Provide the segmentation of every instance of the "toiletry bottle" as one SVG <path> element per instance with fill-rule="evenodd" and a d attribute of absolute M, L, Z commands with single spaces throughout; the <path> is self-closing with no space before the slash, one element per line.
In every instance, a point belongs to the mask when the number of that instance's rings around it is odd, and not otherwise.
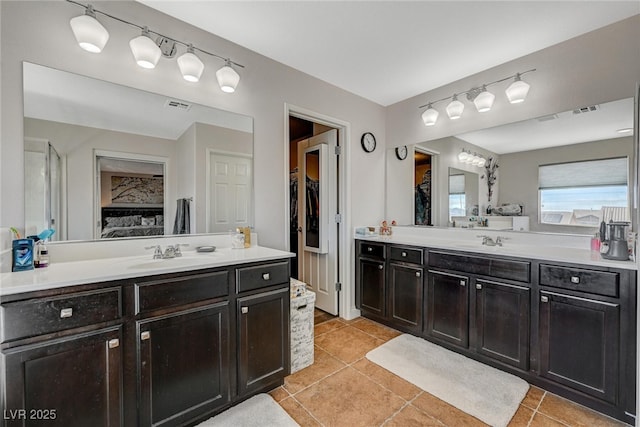
<path fill-rule="evenodd" d="M 49 266 L 49 257 L 48 250 L 46 246 L 43 241 L 39 241 L 36 245 L 36 257 L 34 261 L 34 268 L 44 268 Z"/>
<path fill-rule="evenodd" d="M 19 271 L 32 270 L 34 267 L 34 243 L 33 239 L 17 239 L 12 241 L 12 271 Z"/>
<path fill-rule="evenodd" d="M 601 243 L 600 234 L 599 232 L 596 232 L 594 236 L 594 237 L 591 238 L 591 250 L 599 252 L 600 250 Z"/>

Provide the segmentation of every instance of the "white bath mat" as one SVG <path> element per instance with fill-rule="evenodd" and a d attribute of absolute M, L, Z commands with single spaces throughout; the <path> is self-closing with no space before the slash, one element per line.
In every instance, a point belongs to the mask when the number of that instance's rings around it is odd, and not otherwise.
<path fill-rule="evenodd" d="M 527 382 L 513 375 L 501 371 L 411 335 L 402 334 L 366 354 L 366 358 L 446 402 L 492 426 L 499 427 L 507 426 L 528 391 L 529 386 Z"/>
<path fill-rule="evenodd" d="M 268 394 L 259 394 L 197 425 L 196 427 L 297 427 L 299 426 L 277 402 Z"/>

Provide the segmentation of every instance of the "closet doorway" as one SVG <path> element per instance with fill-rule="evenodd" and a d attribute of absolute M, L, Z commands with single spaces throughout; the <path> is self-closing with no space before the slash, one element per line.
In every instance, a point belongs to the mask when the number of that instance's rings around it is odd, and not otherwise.
<path fill-rule="evenodd" d="M 306 283 L 309 289 L 316 293 L 316 307 L 335 316 L 339 311 L 340 266 L 339 261 L 340 194 L 339 177 L 340 152 L 339 129 L 325 124 L 316 122 L 312 119 L 291 114 L 288 123 L 289 145 L 288 149 L 289 165 L 289 250 L 297 255 L 292 260 L 291 276 Z"/>
<path fill-rule="evenodd" d="M 424 151 L 416 150 L 414 157 L 414 189 L 415 193 L 414 214 L 414 225 L 433 225 L 432 206 L 434 198 L 432 180 L 434 173 L 434 155 Z"/>

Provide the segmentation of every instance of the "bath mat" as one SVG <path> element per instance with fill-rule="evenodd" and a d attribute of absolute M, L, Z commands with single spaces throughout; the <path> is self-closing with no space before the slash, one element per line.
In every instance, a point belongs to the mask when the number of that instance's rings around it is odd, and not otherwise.
<path fill-rule="evenodd" d="M 513 375 L 501 371 L 411 335 L 402 334 L 370 352 L 365 356 L 371 361 L 446 402 L 492 426 L 499 427 L 507 426 L 528 391 L 529 386 L 527 382 Z"/>
<path fill-rule="evenodd" d="M 277 402 L 268 394 L 259 394 L 197 425 L 196 427 L 280 427 L 295 427 L 299 426 Z"/>

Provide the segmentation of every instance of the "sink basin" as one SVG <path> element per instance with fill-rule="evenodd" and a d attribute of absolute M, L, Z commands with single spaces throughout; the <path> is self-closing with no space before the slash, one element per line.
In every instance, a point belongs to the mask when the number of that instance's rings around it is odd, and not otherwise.
<path fill-rule="evenodd" d="M 189 265 L 199 265 L 218 257 L 222 255 L 215 252 L 209 253 L 201 253 L 185 254 L 184 252 L 182 257 L 162 259 L 146 259 L 136 263 L 132 264 L 127 268 L 138 269 L 147 269 L 168 268 Z"/>

